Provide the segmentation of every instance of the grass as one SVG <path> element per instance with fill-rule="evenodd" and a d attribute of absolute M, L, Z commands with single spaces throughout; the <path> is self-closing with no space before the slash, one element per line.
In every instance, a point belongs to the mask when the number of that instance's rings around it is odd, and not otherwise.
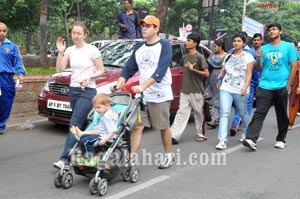
<path fill-rule="evenodd" d="M 32 67 L 28 66 L 30 67 L 26 67 L 26 71 L 28 75 L 36 75 L 40 74 L 38 75 L 45 74 L 52 74 L 56 73 L 56 68 L 54 67 L 49 67 L 49 69 L 45 69 L 40 67 Z"/>

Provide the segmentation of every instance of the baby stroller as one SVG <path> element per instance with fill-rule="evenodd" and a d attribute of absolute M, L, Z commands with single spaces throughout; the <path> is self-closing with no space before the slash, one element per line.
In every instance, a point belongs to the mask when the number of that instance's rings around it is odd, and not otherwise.
<path fill-rule="evenodd" d="M 97 153 L 100 154 L 100 161 L 98 167 L 90 167 L 82 165 L 76 163 L 76 156 L 81 153 L 78 147 L 78 143 L 73 147 L 68 156 L 73 167 L 75 174 L 85 176 L 91 179 L 89 186 L 89 190 L 92 195 L 97 194 L 101 197 L 107 193 L 108 185 L 108 181 L 120 174 L 123 176 L 123 180 L 127 182 L 130 181 L 133 183 L 137 182 L 139 178 L 139 170 L 129 164 L 130 140 L 130 131 L 137 118 L 137 109 L 142 101 L 142 96 L 137 96 L 134 100 L 130 94 L 131 93 L 121 92 L 115 92 L 110 95 L 112 108 L 119 113 L 118 128 L 118 132 L 112 142 L 107 142 L 107 144 L 103 146 L 97 146 L 96 142 Z M 70 165 L 64 165 L 56 174 L 54 180 L 55 187 L 62 187 L 66 189 L 70 188 L 73 183 L 73 175 L 69 169 Z M 86 130 L 91 130 L 98 124 L 101 117 L 95 110 L 92 110 L 87 118 L 91 121 Z"/>

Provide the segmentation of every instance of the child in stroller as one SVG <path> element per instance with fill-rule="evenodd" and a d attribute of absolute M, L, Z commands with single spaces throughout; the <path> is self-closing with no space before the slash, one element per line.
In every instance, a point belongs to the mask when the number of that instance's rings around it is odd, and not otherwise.
<path fill-rule="evenodd" d="M 137 182 L 139 175 L 138 169 L 131 166 L 128 162 L 130 146 L 130 131 L 137 118 L 137 109 L 142 100 L 142 97 L 138 97 L 133 100 L 129 92 L 116 92 L 111 94 L 110 95 L 110 104 L 112 112 L 117 113 L 118 117 L 117 124 L 117 132 L 115 129 L 109 130 L 107 135 L 102 136 L 100 140 L 97 136 L 98 142 L 86 142 L 91 146 L 84 145 L 82 141 L 81 149 L 92 152 L 93 159 L 98 160 L 95 165 L 99 166 L 94 167 L 94 160 L 91 163 L 91 158 L 87 160 L 80 157 L 83 155 L 80 151 L 78 154 L 78 145 L 80 145 L 80 141 L 73 147 L 68 156 L 72 163 L 73 169 L 76 174 L 92 178 L 90 182 L 89 189 L 91 194 L 106 195 L 108 183 L 106 182 L 119 174 L 123 175 L 123 180 L 126 181 Z M 62 187 L 66 189 L 71 187 L 73 182 L 73 176 L 69 169 L 69 164 L 61 168 L 56 174 L 54 181 L 55 187 Z M 72 127 L 73 133 L 78 135 L 83 140 L 84 136 L 90 135 L 85 133 L 95 132 L 95 127 L 100 123 L 102 116 L 96 111 L 92 110 L 88 117 L 90 123 L 85 131 L 82 131 L 76 127 Z"/>
<path fill-rule="evenodd" d="M 79 138 L 79 146 L 82 152 L 83 156 L 76 159 L 76 162 L 83 165 L 93 167 L 97 166 L 99 162 L 99 158 L 96 154 L 96 149 L 95 145 L 105 145 L 111 138 L 115 135 L 117 131 L 118 113 L 111 108 L 109 96 L 103 93 L 100 93 L 93 98 L 93 105 L 96 111 L 101 115 L 101 120 L 100 118 L 98 125 L 94 129 L 90 130 L 82 131 L 76 126 L 72 126 L 70 130 L 71 133 Z"/>

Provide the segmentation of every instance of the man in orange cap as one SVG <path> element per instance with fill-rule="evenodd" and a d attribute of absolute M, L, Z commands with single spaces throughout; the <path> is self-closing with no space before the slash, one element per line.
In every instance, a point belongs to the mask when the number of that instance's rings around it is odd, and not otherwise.
<path fill-rule="evenodd" d="M 152 127 L 161 131 L 161 136 L 165 152 L 163 160 L 159 166 L 160 169 L 169 168 L 173 162 L 171 139 L 171 131 L 169 117 L 169 111 L 171 102 L 173 99 L 173 95 L 171 87 L 172 81 L 171 73 L 169 67 L 171 63 L 172 55 L 172 49 L 171 44 L 167 41 L 159 38 L 158 34 L 160 26 L 160 22 L 158 18 L 149 14 L 142 20 L 138 21 L 139 25 L 142 25 L 142 33 L 143 37 L 146 41 L 137 44 L 133 52 L 121 74 L 120 78 L 115 86 L 111 88 L 112 91 L 116 91 L 130 78 L 139 70 L 139 85 L 131 87 L 134 93 L 144 93 L 143 104 L 140 112 L 141 120 L 136 121 L 131 134 L 131 158 L 136 157 L 135 155 L 140 145 L 142 133 L 145 126 L 148 127 Z"/>

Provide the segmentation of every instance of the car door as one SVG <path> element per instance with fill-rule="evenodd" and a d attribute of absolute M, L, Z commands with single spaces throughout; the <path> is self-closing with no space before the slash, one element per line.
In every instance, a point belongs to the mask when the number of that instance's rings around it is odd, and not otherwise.
<path fill-rule="evenodd" d="M 182 55 L 185 53 L 184 48 L 184 44 L 182 43 L 177 43 L 172 45 L 172 62 L 170 68 L 171 68 L 172 78 L 172 88 L 174 99 L 171 104 L 171 113 L 176 113 L 177 110 L 179 106 L 179 101 L 181 86 L 182 86 L 183 74 Z"/>

